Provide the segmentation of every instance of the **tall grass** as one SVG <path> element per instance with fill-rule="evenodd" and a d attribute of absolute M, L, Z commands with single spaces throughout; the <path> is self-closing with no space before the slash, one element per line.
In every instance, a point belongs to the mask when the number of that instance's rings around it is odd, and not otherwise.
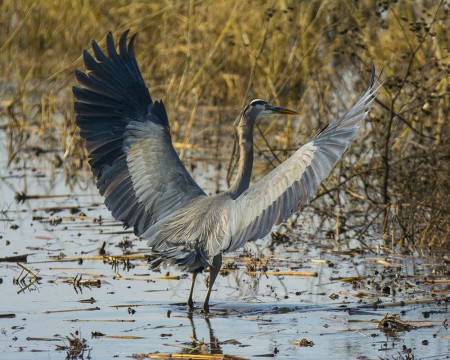
<path fill-rule="evenodd" d="M 8 116 L 3 128 L 10 133 L 10 163 L 24 156 L 23 147 L 32 143 L 41 147 L 56 146 L 61 154 L 68 150 L 71 160 L 65 166 L 69 178 L 84 165 L 85 156 L 76 133 L 71 88 L 74 84 L 73 69 L 83 69 L 81 54 L 94 38 L 103 46 L 106 32 L 111 31 L 118 37 L 126 28 L 138 34 L 136 54 L 145 80 L 154 98 L 163 98 L 168 110 L 174 140 L 186 162 L 207 147 L 233 170 L 232 156 L 217 149 L 233 148 L 232 123 L 244 103 L 253 98 L 261 98 L 301 111 L 300 119 L 274 119 L 261 124 L 256 140 L 258 160 L 254 176 L 259 177 L 288 156 L 327 122 L 341 115 L 367 86 L 372 61 L 381 70 L 384 83 L 370 116 L 358 137 L 330 180 L 325 183 L 312 206 L 332 219 L 338 219 L 343 208 L 361 210 L 366 216 L 341 219 L 335 234 L 355 228 L 362 234 L 373 227 L 393 244 L 419 249 L 448 247 L 450 231 L 450 158 L 448 13 L 449 5 L 444 1 L 376 1 L 372 0 L 310 1 L 156 1 L 47 1 L 3 0 L 0 4 L 0 81 L 1 111 Z"/>

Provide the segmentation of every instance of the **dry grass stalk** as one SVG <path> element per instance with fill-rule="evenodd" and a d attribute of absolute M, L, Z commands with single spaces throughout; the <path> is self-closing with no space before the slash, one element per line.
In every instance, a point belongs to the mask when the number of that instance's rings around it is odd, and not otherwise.
<path fill-rule="evenodd" d="M 309 277 L 316 277 L 318 276 L 317 272 L 306 272 L 286 271 L 246 271 L 247 274 L 252 275 L 261 275 L 259 274 L 267 275 L 288 276 Z"/>
<path fill-rule="evenodd" d="M 48 310 L 43 312 L 44 314 L 61 313 L 72 312 L 89 311 L 96 311 L 101 309 L 99 307 L 95 307 L 93 308 L 89 308 L 75 309 L 57 310 Z"/>
<path fill-rule="evenodd" d="M 182 359 L 203 360 L 245 360 L 248 358 L 233 355 L 221 354 L 169 354 L 157 353 L 153 354 L 134 354 L 132 358 L 142 359 L 146 358 L 157 359 Z"/>

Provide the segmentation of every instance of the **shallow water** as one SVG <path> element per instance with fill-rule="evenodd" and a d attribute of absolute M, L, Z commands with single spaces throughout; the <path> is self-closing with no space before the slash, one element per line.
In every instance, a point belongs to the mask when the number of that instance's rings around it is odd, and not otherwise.
<path fill-rule="evenodd" d="M 405 359 L 412 354 L 417 358 L 436 359 L 450 356 L 450 334 L 448 328 L 448 283 L 435 284 L 432 280 L 448 280 L 448 267 L 439 256 L 423 257 L 404 255 L 389 256 L 381 252 L 368 253 L 360 250 L 360 243 L 352 238 L 338 241 L 328 240 L 322 231 L 318 231 L 313 214 L 306 214 L 300 226 L 287 231 L 290 240 L 276 246 L 269 237 L 227 256 L 224 262 L 228 269 L 217 280 L 211 300 L 212 315 L 206 318 L 199 311 L 205 292 L 205 275 L 198 276 L 195 293 L 196 311 L 189 313 L 185 304 L 191 278 L 173 268 L 151 271 L 146 260 L 138 255 L 146 253 L 146 243 L 127 233 L 111 217 L 91 181 L 69 188 L 63 167 L 49 166 L 55 154 L 47 153 L 6 166 L 6 155 L 1 157 L 0 257 L 28 254 L 26 262 L 20 263 L 41 278 L 35 281 L 14 261 L 0 262 L 1 315 L 0 322 L 0 357 L 5 359 L 66 358 L 71 335 L 85 339 L 84 358 L 128 358 L 134 354 L 198 354 L 224 354 L 247 358 L 262 357 L 316 359 Z M 225 178 L 224 174 L 217 175 L 213 166 L 200 163 L 192 176 L 202 184 L 215 184 L 208 191 L 212 193 L 224 185 L 215 178 Z M 376 325 L 387 313 L 400 315 L 401 319 L 417 327 L 406 331 L 381 331 Z M 16 202 L 15 195 L 22 192 L 31 195 L 57 195 L 61 197 L 39 198 Z M 127 263 L 118 257 L 124 253 L 138 256 Z M 301 339 L 312 341 L 313 346 L 298 346 Z M 105 241 L 106 257 L 99 256 L 99 249 Z M 118 247 L 125 240 L 132 242 L 130 248 Z M 377 239 L 364 239 L 376 249 Z M 314 273 L 318 276 L 297 276 L 299 272 Z M 4 133 L 0 132 L 1 145 L 7 143 Z M 275 275 L 273 271 L 287 271 L 288 275 Z M 347 277 L 355 277 L 354 281 L 338 281 Z M 421 304 L 408 304 L 415 300 L 424 300 Z M 82 178 L 89 179 L 91 175 L 83 173 Z"/>

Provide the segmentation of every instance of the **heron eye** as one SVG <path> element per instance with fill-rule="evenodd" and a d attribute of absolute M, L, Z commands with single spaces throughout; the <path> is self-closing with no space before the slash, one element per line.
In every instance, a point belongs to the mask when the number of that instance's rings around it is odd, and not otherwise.
<path fill-rule="evenodd" d="M 265 108 L 266 110 L 269 109 L 269 105 L 267 104 L 265 104 Z"/>

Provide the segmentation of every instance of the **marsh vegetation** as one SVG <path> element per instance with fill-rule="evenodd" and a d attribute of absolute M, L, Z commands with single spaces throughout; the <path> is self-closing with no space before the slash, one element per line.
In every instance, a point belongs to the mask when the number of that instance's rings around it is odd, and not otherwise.
<path fill-rule="evenodd" d="M 204 354 L 232 353 L 245 356 L 261 355 L 258 346 L 276 356 L 376 355 L 357 345 L 360 333 L 389 359 L 401 353 L 402 358 L 430 350 L 441 355 L 448 346 L 448 326 L 445 322 L 448 293 L 450 234 L 450 75 L 448 1 L 343 0 L 337 1 L 120 1 L 4 1 L 0 1 L 0 176 L 0 258 L 1 292 L 10 294 L 0 323 L 10 355 L 34 350 L 47 351 L 36 324 L 43 323 L 54 332 L 44 336 L 59 342 L 57 350 L 76 358 L 101 348 L 100 354 L 147 356 L 159 351 Z M 118 36 L 129 27 L 136 34 L 136 56 L 153 99 L 162 98 L 167 108 L 174 145 L 188 169 L 209 194 L 225 190 L 237 167 L 233 123 L 244 103 L 259 97 L 300 112 L 299 118 L 272 118 L 259 124 L 255 138 L 255 181 L 286 159 L 329 121 L 340 117 L 367 87 L 373 62 L 381 75 L 382 87 L 355 141 L 306 210 L 273 232 L 271 237 L 234 255 L 224 263 L 215 309 L 218 315 L 209 323 L 186 317 L 184 307 L 172 304 L 185 298 L 189 280 L 172 269 L 169 274 L 148 271 L 145 244 L 115 222 L 101 204 L 74 121 L 72 87 L 75 83 L 74 69 L 83 69 L 81 54 L 95 38 L 102 47 L 108 30 Z M 334 339 L 336 349 L 324 350 L 322 334 Z M 110 347 L 127 336 L 138 345 Z M 158 346 L 149 348 L 145 336 L 159 339 Z M 306 323 L 305 333 L 296 333 L 292 328 Z M 111 321 L 110 333 L 96 324 Z M 64 309 L 80 311 L 69 319 Z M 386 309 L 404 309 L 386 317 Z M 333 304 L 346 303 L 345 314 Z M 170 337 L 178 348 L 166 347 Z M 352 335 L 344 341 L 341 328 Z M 427 311 L 427 322 L 416 318 Z M 260 337 L 247 336 L 249 327 Z M 236 335 L 226 331 L 236 325 Z M 83 323 L 83 337 L 76 334 Z M 56 334 L 63 323 L 65 332 Z M 376 342 L 381 333 L 387 338 Z M 28 318 L 25 326 L 18 320 Z"/>
<path fill-rule="evenodd" d="M 74 182 L 85 165 L 85 154 L 75 130 L 71 86 L 74 82 L 73 70 L 82 67 L 81 53 L 95 37 L 102 45 L 106 32 L 121 33 L 127 27 L 138 33 L 137 50 L 139 64 L 154 98 L 162 98 L 168 107 L 173 137 L 185 162 L 195 167 L 195 158 L 208 156 L 219 166 L 228 166 L 228 182 L 234 170 L 231 154 L 220 149 L 233 149 L 232 123 L 244 103 L 258 96 L 300 111 L 300 119 L 277 119 L 261 127 L 257 142 L 260 163 L 255 174 L 255 179 L 278 164 L 328 122 L 343 113 L 367 84 L 371 62 L 381 71 L 384 84 L 360 136 L 311 205 L 333 221 L 343 217 L 338 227 L 344 231 L 370 223 L 379 226 L 379 234 L 388 236 L 390 242 L 414 249 L 448 246 L 450 204 L 448 200 L 450 187 L 448 15 L 449 5 L 444 1 L 343 1 L 328 3 L 320 1 L 265 4 L 257 1 L 243 1 L 211 3 L 207 1 L 145 3 L 129 1 L 108 2 L 64 1 L 48 2 L 2 1 L 1 66 L 3 128 L 10 138 L 8 164 L 24 161 L 31 153 L 54 151 L 54 160 L 66 169 L 68 182 Z M 346 216 L 343 208 L 368 212 L 364 217 Z"/>

